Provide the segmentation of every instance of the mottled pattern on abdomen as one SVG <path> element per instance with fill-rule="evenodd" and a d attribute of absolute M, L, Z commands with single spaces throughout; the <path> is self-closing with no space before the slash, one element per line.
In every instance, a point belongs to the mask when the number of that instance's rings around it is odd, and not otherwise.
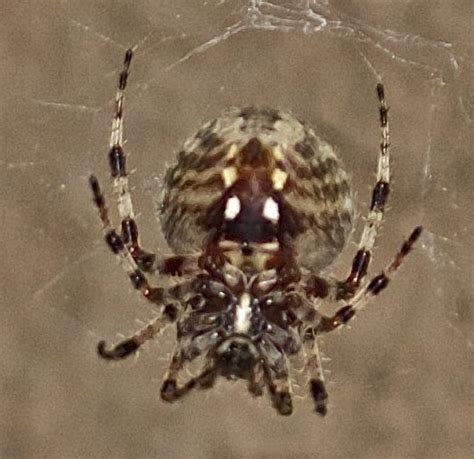
<path fill-rule="evenodd" d="M 288 175 L 282 193 L 286 213 L 292 216 L 295 225 L 292 241 L 300 266 L 319 271 L 329 264 L 337 256 L 344 246 L 352 226 L 354 209 L 348 178 L 331 146 L 289 113 L 248 107 L 244 109 L 229 109 L 220 117 L 208 123 L 194 136 L 187 141 L 178 156 L 178 163 L 167 171 L 160 216 L 165 236 L 170 246 L 176 253 L 181 254 L 200 251 L 210 235 L 203 219 L 226 190 L 222 171 L 228 167 L 250 139 L 256 138 L 272 152 L 274 161 L 271 167 L 280 169 Z"/>

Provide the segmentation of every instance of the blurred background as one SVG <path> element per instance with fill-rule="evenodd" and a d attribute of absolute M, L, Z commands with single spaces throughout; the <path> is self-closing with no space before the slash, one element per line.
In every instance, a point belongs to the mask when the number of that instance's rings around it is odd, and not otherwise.
<path fill-rule="evenodd" d="M 0 22 L 0 114 L 1 305 L 0 310 L 0 457 L 404 457 L 467 457 L 473 455 L 474 389 L 473 241 L 474 199 L 472 156 L 474 107 L 472 22 L 474 7 L 472 0 L 441 2 L 429 0 L 384 1 L 369 0 L 269 1 L 184 0 L 112 1 L 38 0 L 34 2 L 3 1 Z M 373 185 L 380 138 L 375 87 L 380 78 L 385 84 L 390 113 L 393 166 L 393 195 L 371 268 L 374 274 L 386 264 L 415 225 L 426 227 L 421 240 L 389 287 L 346 328 L 322 339 L 330 403 L 326 419 L 315 416 L 309 396 L 298 397 L 291 418 L 278 417 L 266 397 L 253 401 L 243 385 L 221 381 L 213 391 L 196 393 L 170 407 L 159 400 L 159 389 L 175 339 L 173 328 L 145 347 L 138 357 L 114 365 L 98 360 L 95 350 L 99 338 L 114 341 L 133 332 L 154 315 L 151 309 L 137 294 L 105 245 L 87 184 L 89 173 L 97 174 L 109 194 L 107 152 L 117 78 L 126 48 L 139 45 L 132 66 L 125 111 L 126 148 L 143 246 L 169 254 L 154 214 L 164 172 L 187 137 L 227 107 L 255 105 L 287 109 L 316 127 L 333 144 L 353 177 L 360 217 L 352 240 L 357 242 Z M 353 241 L 328 272 L 342 277 L 346 274 L 356 247 Z"/>

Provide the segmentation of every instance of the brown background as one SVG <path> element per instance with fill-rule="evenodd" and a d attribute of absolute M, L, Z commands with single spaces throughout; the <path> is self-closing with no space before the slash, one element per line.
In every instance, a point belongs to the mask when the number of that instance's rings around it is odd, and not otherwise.
<path fill-rule="evenodd" d="M 279 1 L 249 12 L 245 1 L 46 1 L 24 2 L 2 0 L 0 26 L 0 94 L 1 106 L 0 141 L 1 285 L 0 332 L 0 456 L 5 457 L 258 457 L 411 456 L 466 457 L 473 454 L 473 217 L 472 155 L 474 106 L 472 29 L 473 1 L 329 1 L 325 2 Z M 352 173 L 361 213 L 365 212 L 376 163 L 379 134 L 375 87 L 379 73 L 386 86 L 391 112 L 394 192 L 372 271 L 387 263 L 411 228 L 420 222 L 427 229 L 420 243 L 390 287 L 345 330 L 326 337 L 323 342 L 330 396 L 330 413 L 325 420 L 313 415 L 309 398 L 298 399 L 292 418 L 278 418 L 266 398 L 252 400 L 242 385 L 222 382 L 209 393 L 196 393 L 172 407 L 159 402 L 159 387 L 173 343 L 173 330 L 148 346 L 137 358 L 112 366 L 98 360 L 94 349 L 99 338 L 114 340 L 133 331 L 153 315 L 148 306 L 138 297 L 102 241 L 98 219 L 90 198 L 86 177 L 93 171 L 107 184 L 106 154 L 117 75 L 126 47 L 139 43 L 132 71 L 126 109 L 126 129 L 136 204 L 144 245 L 166 252 L 153 212 L 162 174 L 187 136 L 227 106 L 256 104 L 289 109 L 326 133 Z M 350 245 L 331 272 L 345 274 L 355 245 Z M 328 21 L 321 28 L 317 13 Z"/>

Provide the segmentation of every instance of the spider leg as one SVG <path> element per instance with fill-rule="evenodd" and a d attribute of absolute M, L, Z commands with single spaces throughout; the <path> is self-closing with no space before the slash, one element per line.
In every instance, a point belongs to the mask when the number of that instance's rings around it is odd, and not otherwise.
<path fill-rule="evenodd" d="M 175 350 L 171 359 L 168 370 L 164 379 L 161 389 L 161 398 L 166 401 L 171 402 L 175 400 L 174 393 L 177 389 L 177 380 L 179 372 L 182 370 L 186 359 L 180 346 L 178 345 Z"/>
<path fill-rule="evenodd" d="M 116 99 L 111 131 L 109 158 L 110 173 L 113 180 L 113 189 L 118 201 L 118 210 L 121 220 L 121 227 L 122 239 L 126 247 L 142 271 L 148 272 L 153 270 L 153 266 L 156 256 L 152 253 L 145 251 L 140 247 L 138 230 L 135 218 L 129 186 L 126 168 L 126 156 L 123 147 L 123 113 L 125 94 L 128 78 L 130 71 L 130 64 L 133 56 L 134 48 L 126 50 L 122 70 L 119 77 L 116 95 Z"/>
<path fill-rule="evenodd" d="M 379 103 L 379 108 L 381 132 L 380 154 L 379 154 L 376 178 L 377 181 L 372 192 L 372 199 L 370 209 L 366 219 L 363 231 L 361 237 L 358 250 L 353 260 L 351 271 L 345 281 L 339 283 L 337 287 L 336 299 L 349 299 L 354 296 L 367 272 L 370 262 L 377 232 L 382 222 L 386 203 L 389 195 L 390 169 L 390 135 L 388 117 L 388 108 L 386 104 L 383 84 L 377 84 L 377 92 Z"/>
<path fill-rule="evenodd" d="M 321 358 L 316 338 L 314 335 L 312 339 L 304 341 L 304 343 L 307 359 L 306 367 L 310 377 L 310 390 L 315 406 L 315 411 L 322 416 L 327 415 L 327 408 L 328 394 L 326 390 L 324 376 L 321 363 Z"/>
<path fill-rule="evenodd" d="M 146 276 L 138 266 L 136 261 L 127 249 L 121 237 L 113 227 L 108 214 L 108 209 L 98 181 L 96 177 L 91 175 L 89 181 L 93 195 L 94 202 L 97 206 L 102 224 L 106 242 L 110 249 L 118 258 L 120 263 L 125 271 L 128 275 L 135 289 L 139 290 L 144 297 L 151 302 L 161 306 L 169 302 L 179 299 L 189 291 L 190 287 L 190 282 L 184 282 L 167 289 L 151 287 Z"/>
<path fill-rule="evenodd" d="M 208 368 L 196 377 L 192 378 L 183 385 L 178 387 L 178 386 L 175 380 L 165 380 L 161 390 L 161 396 L 164 401 L 173 402 L 186 395 L 195 388 L 206 389 L 211 388 L 217 376 L 217 372 L 216 368 Z"/>
<path fill-rule="evenodd" d="M 345 324 L 361 309 L 366 305 L 371 298 L 379 294 L 388 284 L 391 277 L 399 268 L 407 254 L 412 250 L 413 246 L 420 236 L 422 232 L 422 227 L 418 226 L 412 232 L 409 237 L 404 243 L 390 264 L 379 274 L 375 276 L 369 281 L 368 280 L 354 297 L 352 303 L 341 307 L 333 316 L 329 317 L 322 316 L 320 323 L 314 328 L 315 333 L 329 332 Z"/>
<path fill-rule="evenodd" d="M 179 373 L 183 368 L 186 359 L 184 357 L 180 349 L 177 349 L 173 356 L 166 376 L 162 385 L 160 393 L 162 400 L 171 403 L 182 397 L 195 388 L 206 389 L 210 388 L 213 386 L 218 374 L 217 367 L 208 364 L 204 369 L 197 377 L 193 377 L 187 381 L 184 385 L 178 386 L 177 378 Z"/>
<path fill-rule="evenodd" d="M 289 376 L 287 372 L 277 375 L 271 370 L 266 362 L 263 362 L 262 365 L 264 381 L 269 391 L 273 405 L 279 414 L 286 416 L 291 415 L 293 410 L 293 406 L 291 394 L 291 384 Z"/>
<path fill-rule="evenodd" d="M 138 266 L 135 260 L 125 246 L 122 240 L 113 227 L 109 218 L 107 206 L 98 181 L 95 177 L 91 175 L 90 183 L 95 203 L 98 209 L 102 224 L 106 242 L 110 249 L 117 257 L 120 263 L 128 275 L 135 289 L 139 290 L 143 297 L 160 307 L 160 315 L 141 330 L 131 337 L 119 343 L 111 350 L 107 350 L 105 341 L 99 342 L 97 349 L 99 356 L 107 360 L 120 360 L 135 352 L 143 343 L 152 338 L 168 323 L 176 320 L 179 312 L 175 302 L 179 305 L 179 300 L 189 292 L 191 287 L 190 282 L 184 282 L 168 288 L 161 288 L 151 287 L 145 275 Z"/>
<path fill-rule="evenodd" d="M 258 397 L 263 395 L 263 391 L 265 384 L 263 371 L 260 365 L 258 368 L 254 369 L 250 374 L 248 385 L 248 390 L 254 397 Z"/>
<path fill-rule="evenodd" d="M 173 311 L 174 306 L 169 304 L 161 314 L 132 336 L 115 345 L 111 350 L 107 350 L 106 341 L 100 341 L 97 346 L 97 351 L 99 356 L 106 360 L 121 360 L 136 352 L 145 342 L 153 338 L 167 325 L 175 320 L 176 316 Z"/>

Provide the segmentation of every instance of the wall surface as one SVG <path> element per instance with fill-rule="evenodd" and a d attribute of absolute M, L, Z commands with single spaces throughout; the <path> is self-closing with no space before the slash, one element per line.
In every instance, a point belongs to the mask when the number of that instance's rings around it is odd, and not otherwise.
<path fill-rule="evenodd" d="M 474 108 L 472 26 L 473 0 L 339 1 L 104 1 L 40 0 L 33 2 L 3 1 L 0 22 L 0 211 L 1 217 L 0 396 L 0 457 L 9 457 L 375 457 L 467 457 L 473 455 L 473 356 L 474 352 L 473 277 L 473 241 L 474 201 L 472 156 Z M 159 389 L 175 339 L 172 327 L 135 357 L 114 365 L 98 360 L 94 347 L 101 338 L 112 342 L 131 334 L 155 314 L 136 293 L 104 243 L 86 180 L 92 171 L 101 178 L 112 209 L 115 205 L 108 181 L 107 150 L 117 77 L 126 47 L 138 44 L 127 94 L 125 124 L 128 160 L 143 245 L 163 254 L 168 252 L 154 214 L 164 172 L 186 138 L 228 106 L 260 105 L 288 109 L 317 128 L 335 147 L 352 175 L 359 213 L 353 240 L 327 274 L 343 277 L 349 268 L 370 199 L 380 139 L 375 87 L 380 78 L 384 82 L 390 107 L 393 183 L 389 209 L 375 252 L 372 275 L 385 266 L 414 226 L 422 223 L 426 232 L 387 290 L 375 299 L 348 327 L 322 339 L 330 398 L 329 414 L 324 420 L 312 413 L 312 403 L 302 386 L 291 418 L 277 417 L 267 398 L 251 399 L 243 384 L 221 381 L 212 391 L 195 393 L 171 407 L 159 401 Z M 324 312 L 334 311 L 335 305 L 323 305 Z"/>

